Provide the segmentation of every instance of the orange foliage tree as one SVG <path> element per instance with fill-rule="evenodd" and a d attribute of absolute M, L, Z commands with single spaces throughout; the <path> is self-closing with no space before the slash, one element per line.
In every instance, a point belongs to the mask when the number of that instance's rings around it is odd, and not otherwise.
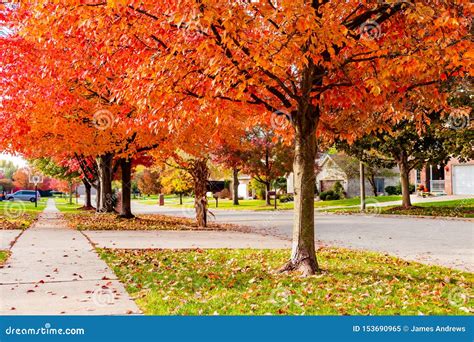
<path fill-rule="evenodd" d="M 4 126 L 8 137 L 17 137 L 25 133 L 39 141 L 46 152 L 59 148 L 102 159 L 101 170 L 107 173 L 112 155 L 127 160 L 144 148 L 157 147 L 161 137 L 173 131 L 168 150 L 178 147 L 199 157 L 204 134 L 218 136 L 214 128 L 236 116 L 243 119 L 251 116 L 279 127 L 279 133 L 285 138 L 294 140 L 295 205 L 292 256 L 282 270 L 299 270 L 308 275 L 318 271 L 314 242 L 314 164 L 317 135 L 330 134 L 332 126 L 344 126 L 347 140 L 354 140 L 357 135 L 387 128 L 371 122 L 396 122 L 408 116 L 420 121 L 425 119 L 424 109 L 447 110 L 446 94 L 440 91 L 439 84 L 450 77 L 465 76 L 472 71 L 472 43 L 468 35 L 473 10 L 468 1 L 446 2 L 309 0 L 241 1 L 194 0 L 168 1 L 133 0 L 126 3 L 117 1 L 60 3 L 53 1 L 22 5 L 15 13 L 21 23 L 19 40 L 1 39 L 2 55 L 10 66 L 2 70 L 1 83 L 7 94 L 3 98 L 13 123 Z M 93 114 L 105 106 L 113 113 L 113 132 L 100 132 L 91 125 Z M 33 152 L 26 144 L 14 142 L 11 149 Z M 45 136 L 51 136 L 56 145 L 53 149 L 45 143 Z M 387 120 L 365 120 L 374 113 Z M 233 132 L 229 126 L 223 132 Z M 410 101 L 417 106 L 406 106 Z"/>

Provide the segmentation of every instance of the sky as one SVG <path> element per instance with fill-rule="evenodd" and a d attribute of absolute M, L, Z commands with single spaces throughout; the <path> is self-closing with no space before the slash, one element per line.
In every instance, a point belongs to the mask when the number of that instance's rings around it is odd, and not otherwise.
<path fill-rule="evenodd" d="M 0 153 L 0 160 L 5 160 L 12 161 L 15 165 L 19 167 L 23 167 L 27 165 L 27 162 L 23 157 L 19 156 L 14 156 L 10 154 L 2 153 Z"/>

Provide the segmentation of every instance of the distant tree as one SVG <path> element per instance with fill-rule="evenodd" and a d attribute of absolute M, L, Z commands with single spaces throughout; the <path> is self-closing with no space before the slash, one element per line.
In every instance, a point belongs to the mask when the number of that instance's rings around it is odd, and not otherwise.
<path fill-rule="evenodd" d="M 22 168 L 15 171 L 12 177 L 12 179 L 14 187 L 22 189 L 33 189 L 32 185 L 29 181 L 29 173 L 28 169 L 24 168 Z"/>
<path fill-rule="evenodd" d="M 172 168 L 168 168 L 163 171 L 163 175 L 161 179 L 161 183 L 163 187 L 163 192 L 169 194 L 175 194 L 179 196 L 181 205 L 183 204 L 182 199 L 183 195 L 187 195 L 193 192 L 193 182 L 192 178 L 189 173 L 181 169 Z"/>
<path fill-rule="evenodd" d="M 398 165 L 400 172 L 400 180 L 402 192 L 402 205 L 405 209 L 411 207 L 409 184 L 409 174 L 411 170 L 421 168 L 427 163 L 437 164 L 446 162 L 452 157 L 460 156 L 460 150 L 456 150 L 453 146 L 452 141 L 457 139 L 462 135 L 464 130 L 456 130 L 450 129 L 446 121 L 438 111 L 427 114 L 430 124 L 421 124 L 412 120 L 405 119 L 392 126 L 390 131 L 372 133 L 364 136 L 351 143 L 341 141 L 337 144 L 339 148 L 344 149 L 348 154 L 356 157 L 372 167 L 389 167 L 394 164 Z"/>
<path fill-rule="evenodd" d="M 7 178 L 1 178 L 0 181 L 0 191 L 4 194 L 11 191 L 12 190 L 14 186 L 12 180 Z"/>
<path fill-rule="evenodd" d="M 159 194 L 161 191 L 160 175 L 159 172 L 149 169 L 145 169 L 136 175 L 137 186 L 141 193 L 146 195 Z"/>
<path fill-rule="evenodd" d="M 1 179 L 2 178 L 12 179 L 13 175 L 18 168 L 12 161 L 4 160 L 0 160 L 0 174 L 2 175 Z"/>

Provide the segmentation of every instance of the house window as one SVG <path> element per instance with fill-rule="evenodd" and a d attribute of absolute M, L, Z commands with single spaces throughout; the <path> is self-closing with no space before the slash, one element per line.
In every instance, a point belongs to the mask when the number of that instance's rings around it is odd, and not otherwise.
<path fill-rule="evenodd" d="M 385 186 L 384 185 L 384 178 L 375 178 L 375 185 L 377 193 L 383 193 L 384 191 Z"/>
<path fill-rule="evenodd" d="M 416 170 L 416 184 L 420 184 L 421 182 L 421 170 Z"/>

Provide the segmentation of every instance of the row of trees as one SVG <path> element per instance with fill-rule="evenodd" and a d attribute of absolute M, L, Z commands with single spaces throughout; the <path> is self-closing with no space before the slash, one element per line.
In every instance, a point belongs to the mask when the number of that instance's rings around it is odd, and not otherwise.
<path fill-rule="evenodd" d="M 471 10 L 468 1 L 431 3 L 410 1 L 362 2 L 314 0 L 283 1 L 153 1 L 133 0 L 126 3 L 115 1 L 65 4 L 54 1 L 16 5 L 1 4 L 0 25 L 7 27 L 0 40 L 0 56 L 3 64 L 0 70 L 2 138 L 2 148 L 34 158 L 48 156 L 59 165 L 68 164 L 72 171 L 79 171 L 84 182 L 99 192 L 97 209 L 104 212 L 113 211 L 111 180 L 120 173 L 123 199 L 120 216 L 131 217 L 130 200 L 132 169 L 153 159 L 176 166 L 192 174 L 198 223 L 206 224 L 205 180 L 208 174 L 207 162 L 215 149 L 240 146 L 243 134 L 252 134 L 251 126 L 278 125 L 278 134 L 270 139 L 274 143 L 294 142 L 292 154 L 295 189 L 294 243 L 291 258 L 283 270 L 301 270 L 305 275 L 318 271 L 314 242 L 314 217 L 313 204 L 315 185 L 314 163 L 317 151 L 317 136 L 324 140 L 336 137 L 351 142 L 368 133 L 386 131 L 408 117 L 419 126 L 428 123 L 427 112 L 449 112 L 450 108 L 442 83 L 449 79 L 466 77 L 472 69 L 472 43 L 469 37 Z M 244 167 L 228 163 L 235 171 Z M 259 134 L 255 139 L 265 141 Z"/>

